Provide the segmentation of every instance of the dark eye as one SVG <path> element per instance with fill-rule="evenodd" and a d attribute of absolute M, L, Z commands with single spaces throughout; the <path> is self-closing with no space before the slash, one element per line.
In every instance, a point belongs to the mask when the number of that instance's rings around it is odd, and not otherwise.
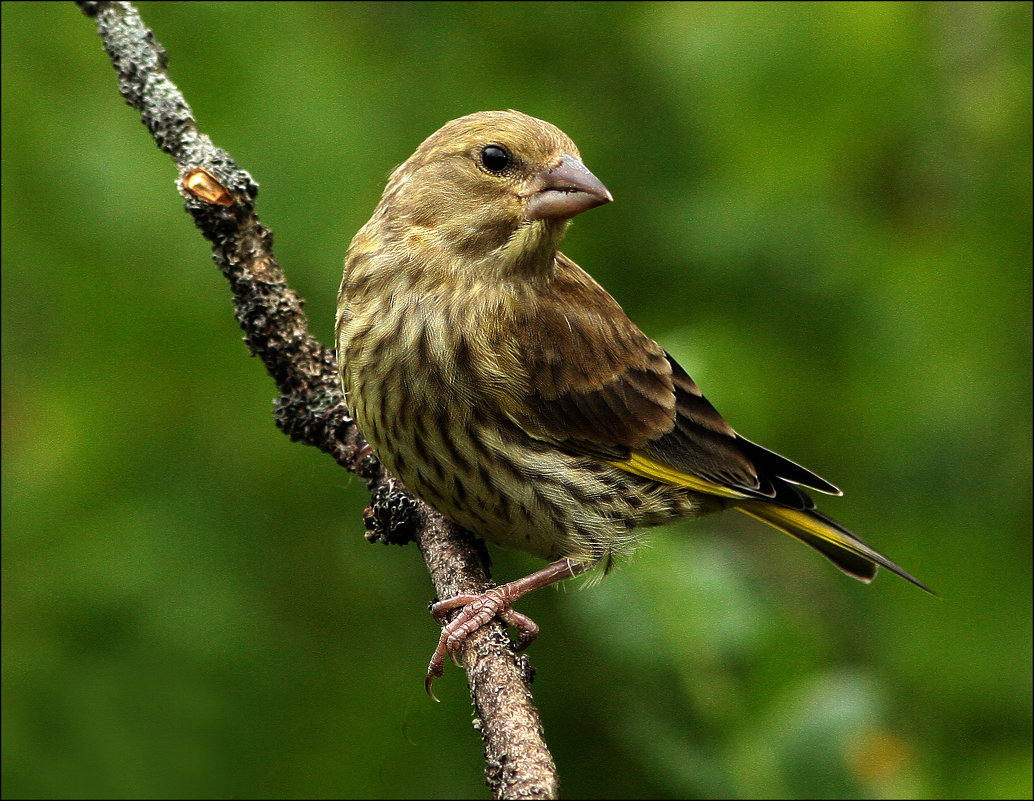
<path fill-rule="evenodd" d="M 481 150 L 480 157 L 481 163 L 484 168 L 490 172 L 495 173 L 501 173 L 511 166 L 512 160 L 510 153 L 503 147 L 496 145 L 487 145 Z"/>

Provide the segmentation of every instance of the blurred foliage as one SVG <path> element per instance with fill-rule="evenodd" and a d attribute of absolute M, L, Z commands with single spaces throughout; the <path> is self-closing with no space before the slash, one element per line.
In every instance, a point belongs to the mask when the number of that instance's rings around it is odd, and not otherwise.
<path fill-rule="evenodd" d="M 943 595 L 935 600 L 887 574 L 868 587 L 847 579 L 791 540 L 731 515 L 654 531 L 648 547 L 592 589 L 540 593 L 521 605 L 545 630 L 529 654 L 539 672 L 535 691 L 568 797 L 1031 797 L 1031 3 L 712 4 L 708 3 L 280 4 L 140 3 L 200 123 L 263 185 L 258 210 L 277 235 L 277 254 L 307 306 L 315 333 L 329 343 L 342 255 L 352 234 L 371 213 L 389 171 L 444 121 L 478 109 L 519 108 L 567 130 L 617 201 L 577 219 L 564 248 L 615 294 L 644 329 L 674 352 L 737 429 L 820 472 L 848 491 L 822 506 Z M 93 25 L 69 3 L 2 3 L 3 788 L 4 797 L 484 797 L 480 748 L 460 671 L 451 668 L 437 686 L 440 706 L 423 696 L 422 674 L 437 634 L 425 606 L 433 593 L 415 549 L 371 547 L 362 538 L 363 487 L 320 453 L 291 443 L 271 425 L 272 384 L 241 344 L 225 286 L 174 192 L 175 171 L 122 102 Z M 498 579 L 539 566 L 531 558 L 494 549 Z"/>

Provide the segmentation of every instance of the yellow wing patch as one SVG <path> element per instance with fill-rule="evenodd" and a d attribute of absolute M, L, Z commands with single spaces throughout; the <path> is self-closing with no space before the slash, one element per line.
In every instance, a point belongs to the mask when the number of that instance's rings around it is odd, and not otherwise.
<path fill-rule="evenodd" d="M 638 453 L 633 453 L 629 459 L 621 461 L 610 461 L 609 463 L 622 470 L 645 478 L 675 486 L 683 487 L 702 493 L 724 497 L 741 499 L 752 497 L 726 486 L 712 482 L 699 476 L 684 472 Z"/>

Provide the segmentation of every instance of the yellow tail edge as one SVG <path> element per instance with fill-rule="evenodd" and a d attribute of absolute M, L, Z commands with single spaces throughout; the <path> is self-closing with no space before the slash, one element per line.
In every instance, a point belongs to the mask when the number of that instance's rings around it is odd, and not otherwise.
<path fill-rule="evenodd" d="M 796 538 L 819 552 L 844 572 L 868 584 L 876 576 L 878 566 L 884 567 L 919 588 L 932 595 L 936 594 L 908 572 L 869 546 L 844 527 L 814 510 L 800 510 L 783 507 L 762 501 L 742 501 L 734 505 L 738 510 Z"/>

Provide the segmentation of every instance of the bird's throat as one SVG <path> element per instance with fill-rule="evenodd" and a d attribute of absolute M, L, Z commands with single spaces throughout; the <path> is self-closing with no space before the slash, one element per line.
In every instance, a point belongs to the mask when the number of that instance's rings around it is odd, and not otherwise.
<path fill-rule="evenodd" d="M 555 271 L 556 256 L 569 222 L 565 220 L 538 220 L 521 224 L 498 252 L 496 266 L 500 278 L 550 278 Z"/>

